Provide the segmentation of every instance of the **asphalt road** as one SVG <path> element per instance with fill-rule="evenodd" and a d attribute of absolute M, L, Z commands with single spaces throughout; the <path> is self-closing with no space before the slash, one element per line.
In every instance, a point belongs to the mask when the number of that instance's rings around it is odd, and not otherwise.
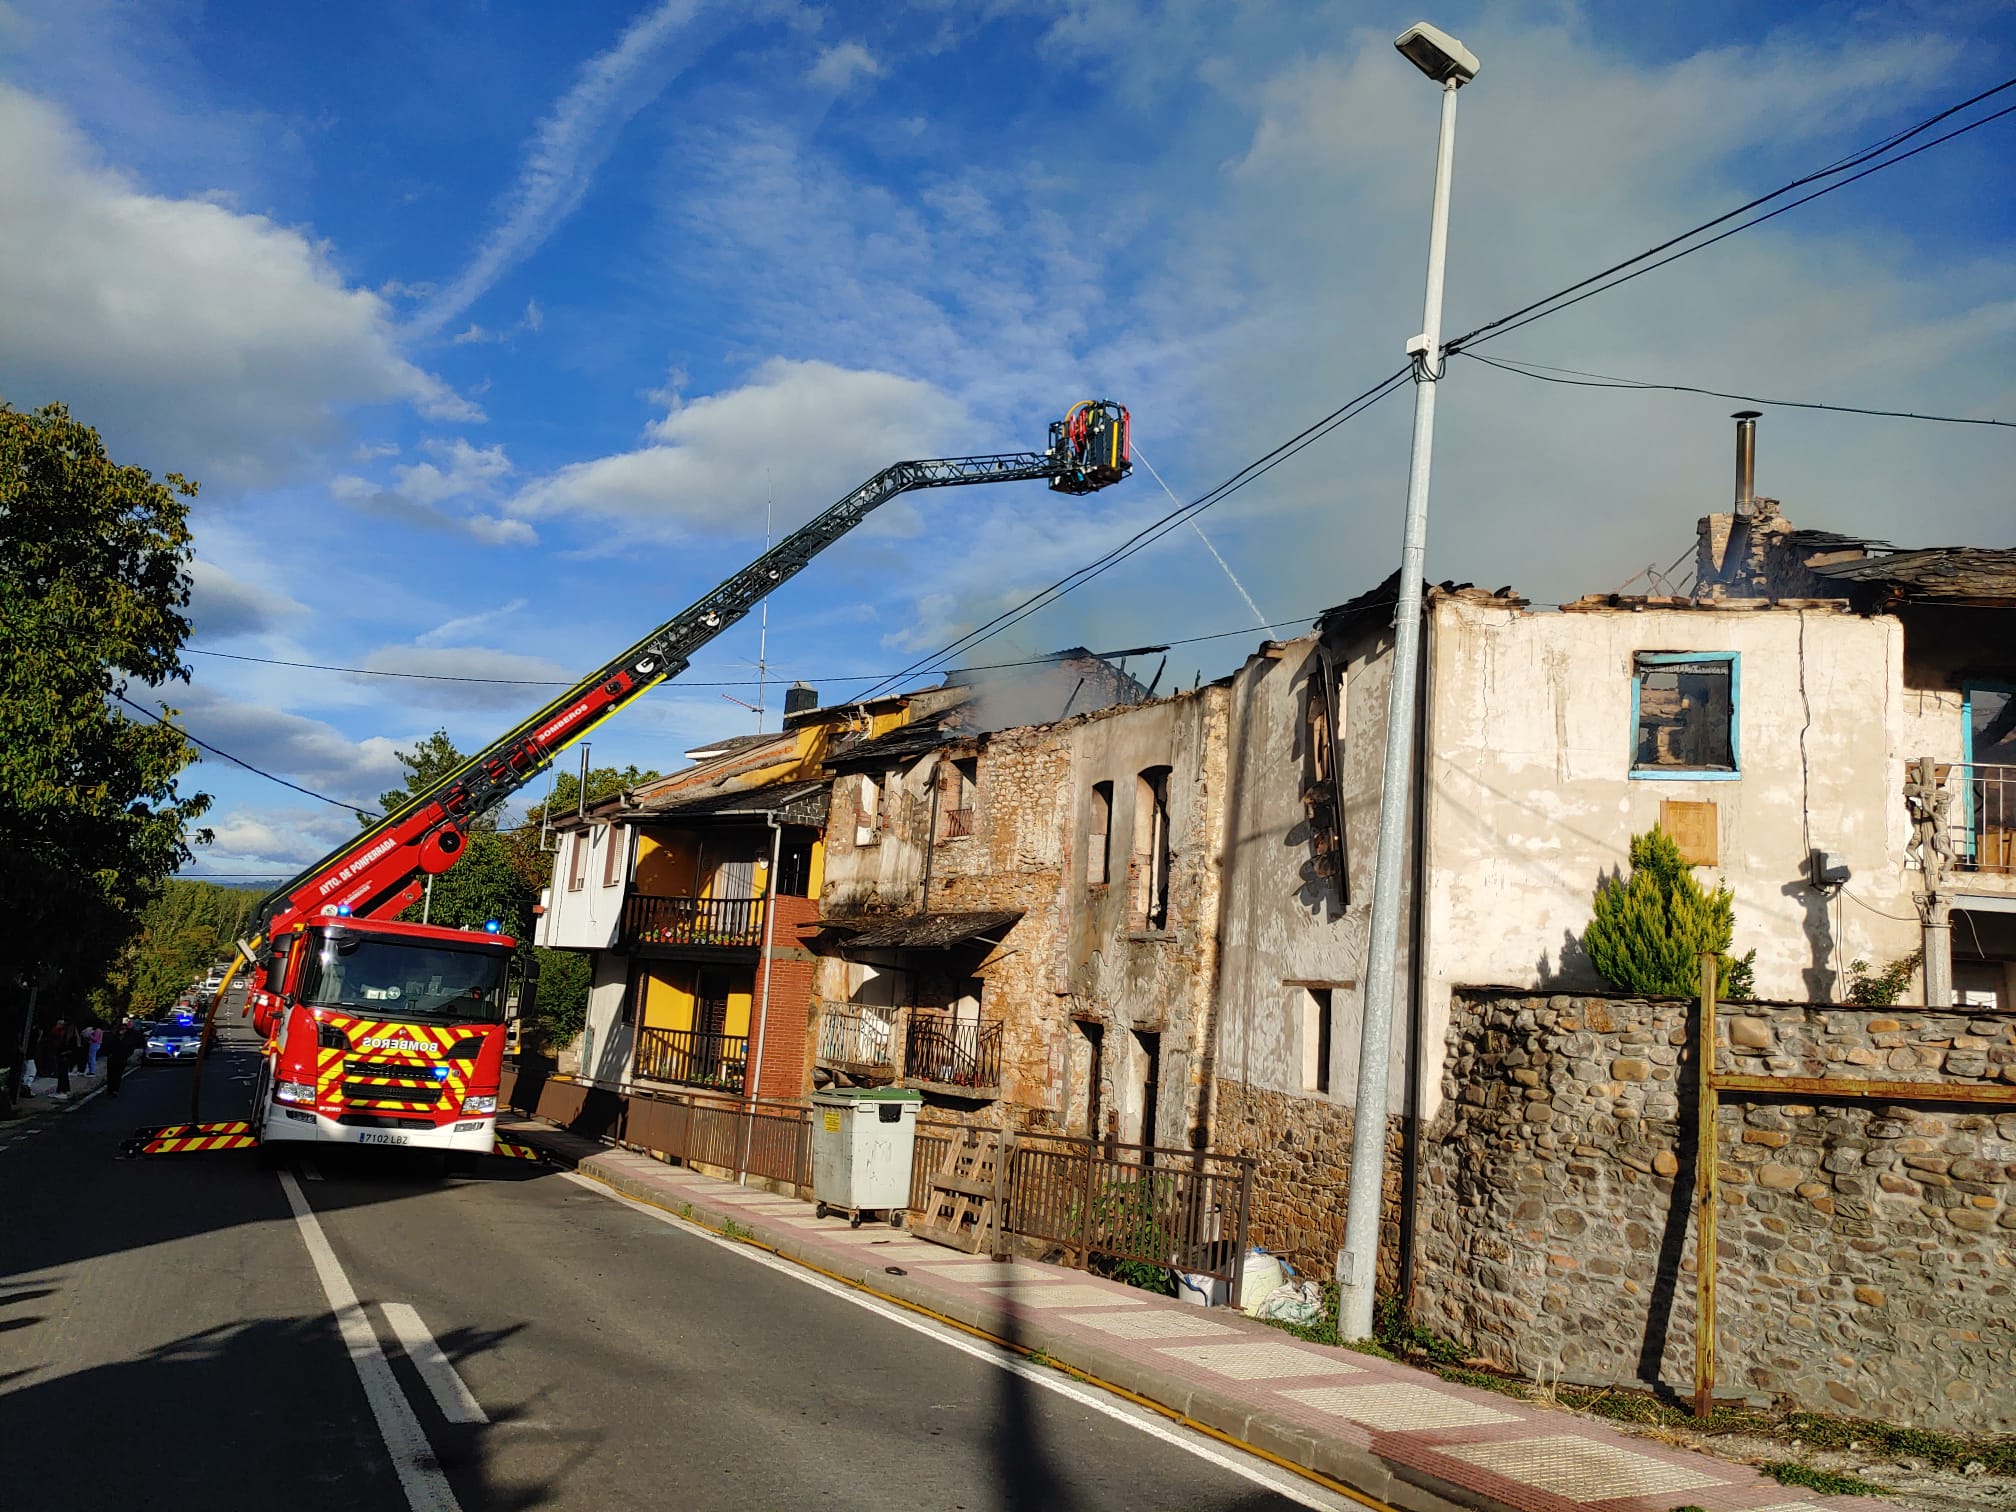
<path fill-rule="evenodd" d="M 1185 1436 L 1140 1413 L 1119 1420 L 941 1334 L 896 1320 L 543 1168 L 499 1160 L 473 1179 L 446 1179 L 380 1151 L 318 1156 L 292 1178 L 328 1250 L 321 1275 L 283 1179 L 238 1154 L 116 1160 L 117 1145 L 133 1126 L 180 1121 L 188 1112 L 189 1068 L 161 1065 L 0 1152 L 0 1506 L 97 1512 L 361 1509 L 860 1508 L 889 1509 L 1255 1509 L 1336 1504 L 1217 1444 L 1209 1450 L 1247 1473 L 1190 1453 Z M 234 1027 L 206 1074 L 206 1117 L 239 1116 L 252 1069 L 250 1037 Z M 347 1341 L 325 1286 L 331 1265 L 361 1303 Z M 453 1372 L 428 1363 L 432 1337 Z"/>

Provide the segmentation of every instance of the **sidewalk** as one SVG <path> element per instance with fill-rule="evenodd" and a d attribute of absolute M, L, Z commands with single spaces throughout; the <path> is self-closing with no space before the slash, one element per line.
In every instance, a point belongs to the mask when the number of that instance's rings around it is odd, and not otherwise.
<path fill-rule="evenodd" d="M 1072 1270 L 1023 1260 L 995 1263 L 916 1239 L 906 1231 L 815 1217 L 812 1204 L 701 1175 L 528 1120 L 501 1122 L 499 1131 L 546 1150 L 558 1160 L 628 1196 L 718 1229 L 731 1219 L 766 1249 L 1043 1356 L 1057 1366 L 1147 1400 L 1190 1423 L 1407 1512 L 1677 1512 L 1843 1512 L 1882 1506 L 1881 1501 L 1793 1492 L 1749 1469 L 1626 1435 L 1568 1413 L 1446 1383 L 1437 1376 L 1368 1355 L 1307 1343 L 1225 1309 L 1204 1310 Z"/>
<path fill-rule="evenodd" d="M 56 1078 L 52 1076 L 39 1076 L 31 1083 L 24 1081 L 21 1095 L 15 1102 L 15 1119 L 28 1118 L 41 1113 L 75 1106 L 104 1086 L 106 1077 L 102 1067 L 96 1072 L 88 1075 L 73 1071 L 69 1078 L 70 1089 L 69 1093 L 58 1093 Z M 132 1075 L 133 1065 L 129 1063 L 128 1076 Z"/>

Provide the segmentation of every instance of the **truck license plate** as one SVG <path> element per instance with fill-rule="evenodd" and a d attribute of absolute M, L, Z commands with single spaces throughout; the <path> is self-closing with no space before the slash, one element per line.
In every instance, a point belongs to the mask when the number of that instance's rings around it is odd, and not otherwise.
<path fill-rule="evenodd" d="M 358 1136 L 358 1142 L 364 1144 L 404 1145 L 408 1143 L 408 1136 L 403 1134 L 368 1131 L 361 1131 Z"/>

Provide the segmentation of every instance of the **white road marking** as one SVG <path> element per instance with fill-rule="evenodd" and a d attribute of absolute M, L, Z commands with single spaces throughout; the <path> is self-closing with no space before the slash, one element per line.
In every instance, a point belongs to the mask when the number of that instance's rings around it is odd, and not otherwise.
<path fill-rule="evenodd" d="M 447 1420 L 456 1423 L 488 1423 L 488 1416 L 443 1352 L 415 1308 L 405 1303 L 387 1302 L 380 1306 L 409 1360 L 415 1365 Z"/>
<path fill-rule="evenodd" d="M 411 1406 L 400 1389 L 369 1320 L 293 1174 L 283 1171 L 278 1175 L 318 1277 L 412 1512 L 460 1512 L 459 1505 Z"/>
<path fill-rule="evenodd" d="M 1167 1424 L 1159 1416 L 1118 1401 L 1098 1389 L 1064 1377 L 1053 1367 L 1040 1367 L 989 1344 L 741 1242 L 724 1238 L 701 1226 L 634 1199 L 577 1172 L 562 1171 L 566 1179 L 658 1221 L 931 1338 L 1187 1452 L 1297 1504 L 1321 1512 L 1356 1508 L 1358 1503 L 1320 1491 L 1292 1474 L 1256 1461 L 1243 1462 L 1222 1451 L 1202 1435 Z"/>

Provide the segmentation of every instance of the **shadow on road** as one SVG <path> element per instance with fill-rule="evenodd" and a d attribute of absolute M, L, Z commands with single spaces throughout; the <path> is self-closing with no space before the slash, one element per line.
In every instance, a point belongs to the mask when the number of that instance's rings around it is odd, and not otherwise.
<path fill-rule="evenodd" d="M 296 1512 L 405 1505 L 370 1413 L 356 1410 L 350 1394 L 279 1390 L 293 1361 L 342 1355 L 334 1320 L 326 1315 L 269 1317 L 182 1336 L 122 1362 L 43 1378 L 6 1395 L 7 1420 L 27 1431 L 39 1425 L 81 1434 L 92 1449 L 81 1465 L 68 1451 L 17 1458 L 9 1462 L 9 1504 L 55 1512 L 97 1512 L 167 1505 L 229 1509 L 274 1497 Z M 526 1512 L 550 1500 L 554 1478 L 518 1485 L 498 1484 L 486 1473 L 481 1436 L 518 1415 L 492 1412 L 492 1426 L 430 1428 L 430 1438 L 463 1506 Z M 444 1349 L 465 1352 L 495 1347 L 497 1336 L 443 1338 Z"/>
<path fill-rule="evenodd" d="M 1005 1512 L 1067 1512 L 1067 1508 L 1095 1512 L 1106 1503 L 1097 1490 L 1076 1485 L 1063 1468 L 1063 1457 L 1046 1443 L 1034 1400 L 1039 1387 L 1018 1370 L 995 1371 L 1000 1384 L 995 1428 L 990 1446 L 1001 1489 L 999 1505 Z M 1189 1504 L 1197 1512 L 1270 1512 L 1288 1505 L 1282 1497 L 1260 1488 L 1230 1498 Z M 1021 1322 L 1011 1309 L 1002 1309 L 997 1327 L 999 1338 L 1018 1354 L 1028 1348 Z M 1030 1362 L 1041 1364 L 1040 1355 Z"/>

